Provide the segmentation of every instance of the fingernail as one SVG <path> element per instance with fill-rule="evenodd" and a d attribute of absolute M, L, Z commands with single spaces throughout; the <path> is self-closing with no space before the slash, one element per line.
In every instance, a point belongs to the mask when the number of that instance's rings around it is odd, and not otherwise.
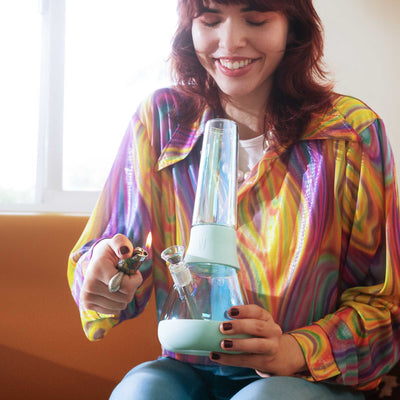
<path fill-rule="evenodd" d="M 128 252 L 129 254 L 129 247 L 125 246 L 122 246 L 120 249 L 120 253 L 123 255 L 127 254 Z"/>
<path fill-rule="evenodd" d="M 230 311 L 230 315 L 233 316 L 238 316 L 239 314 L 239 310 L 236 308 L 232 308 Z"/>
<path fill-rule="evenodd" d="M 233 346 L 233 342 L 231 340 L 227 339 L 225 339 L 224 341 L 223 339 L 223 344 L 224 348 L 232 348 Z"/>
<path fill-rule="evenodd" d="M 212 353 L 211 356 L 212 359 L 214 360 L 218 360 L 220 359 L 220 355 L 216 353 Z"/>
<path fill-rule="evenodd" d="M 232 324 L 229 322 L 225 322 L 221 325 L 223 326 L 223 330 L 227 331 L 232 329 Z"/>

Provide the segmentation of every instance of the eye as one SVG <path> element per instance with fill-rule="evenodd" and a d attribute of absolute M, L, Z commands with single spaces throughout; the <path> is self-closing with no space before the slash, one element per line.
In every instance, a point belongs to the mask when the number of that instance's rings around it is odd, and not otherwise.
<path fill-rule="evenodd" d="M 217 16 L 217 15 L 209 13 L 205 13 L 200 16 L 199 19 L 202 24 L 207 27 L 214 27 L 218 25 L 221 21 L 220 17 Z"/>
<path fill-rule="evenodd" d="M 246 23 L 251 26 L 256 26 L 254 27 L 262 26 L 269 22 L 270 18 L 271 20 L 270 12 L 251 11 L 250 13 L 249 11 L 245 17 Z"/>
<path fill-rule="evenodd" d="M 251 20 L 247 20 L 246 23 L 252 26 L 257 26 L 255 27 L 261 26 L 267 23 L 267 20 L 257 21 Z"/>

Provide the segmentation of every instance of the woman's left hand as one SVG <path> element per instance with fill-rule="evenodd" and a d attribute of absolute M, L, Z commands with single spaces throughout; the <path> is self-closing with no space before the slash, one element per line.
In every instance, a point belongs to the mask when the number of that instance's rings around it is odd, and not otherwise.
<path fill-rule="evenodd" d="M 260 375 L 269 374 L 289 376 L 307 369 L 306 364 L 301 348 L 295 339 L 288 334 L 283 334 L 279 325 L 275 323 L 270 313 L 264 309 L 256 305 L 233 306 L 229 311 L 229 315 L 235 319 L 222 322 L 219 330 L 225 335 L 230 335 L 245 334 L 253 336 L 247 339 L 227 338 L 221 341 L 221 348 L 226 351 L 241 352 L 237 354 L 218 353 L 214 352 L 210 354 L 211 360 L 224 365 L 237 366 L 255 369 Z"/>

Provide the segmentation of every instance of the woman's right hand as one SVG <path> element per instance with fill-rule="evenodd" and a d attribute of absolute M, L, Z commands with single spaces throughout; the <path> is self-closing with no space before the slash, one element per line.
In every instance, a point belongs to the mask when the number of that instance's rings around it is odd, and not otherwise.
<path fill-rule="evenodd" d="M 108 286 L 109 280 L 119 271 L 115 268 L 120 258 L 126 259 L 132 256 L 133 250 L 132 244 L 128 238 L 121 234 L 117 234 L 113 238 L 101 240 L 93 249 L 92 257 L 87 269 L 80 296 L 80 305 L 81 309 L 94 311 L 105 314 L 116 314 L 125 309 L 132 300 L 136 291 L 143 281 L 141 273 L 137 270 L 132 276 L 124 275 L 119 290 L 114 293 L 110 293 Z"/>

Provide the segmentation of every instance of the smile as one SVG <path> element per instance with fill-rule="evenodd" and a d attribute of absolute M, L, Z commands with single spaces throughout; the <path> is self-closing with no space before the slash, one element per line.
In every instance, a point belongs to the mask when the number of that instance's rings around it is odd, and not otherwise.
<path fill-rule="evenodd" d="M 224 67 L 230 70 L 237 70 L 245 67 L 252 63 L 254 61 L 253 59 L 249 59 L 235 60 L 236 61 L 225 59 L 218 59 L 219 63 Z"/>

